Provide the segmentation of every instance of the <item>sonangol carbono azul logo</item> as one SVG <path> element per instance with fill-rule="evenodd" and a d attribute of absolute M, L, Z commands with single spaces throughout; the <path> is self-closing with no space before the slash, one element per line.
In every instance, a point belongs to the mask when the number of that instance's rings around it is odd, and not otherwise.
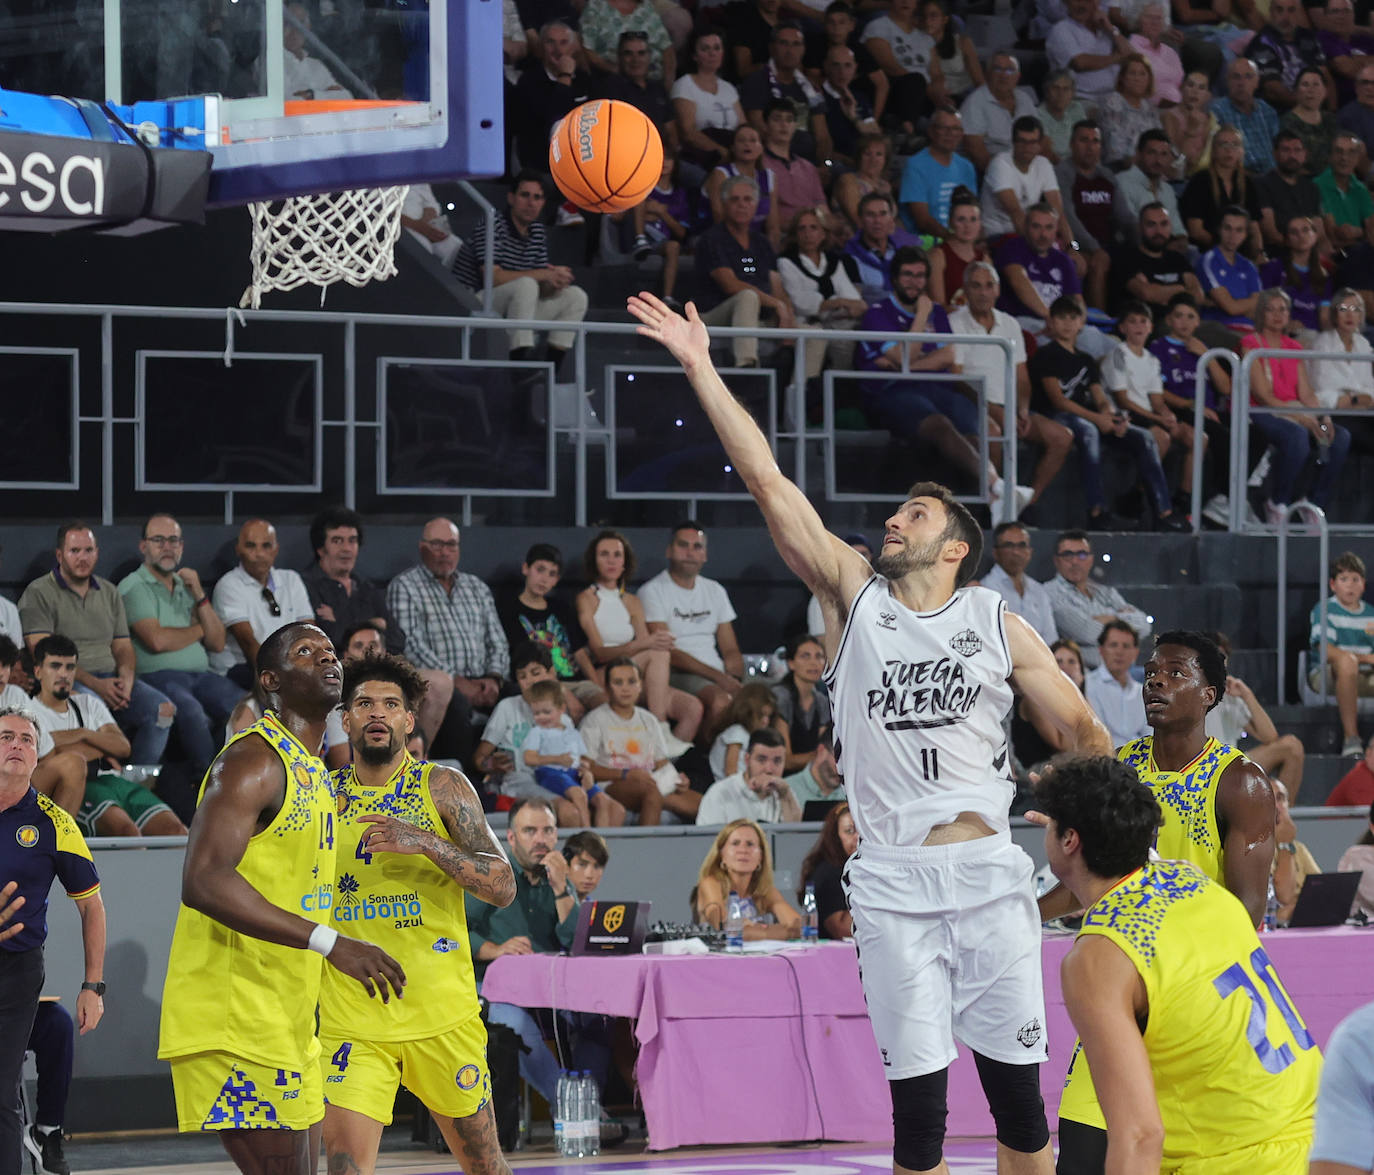
<path fill-rule="evenodd" d="M 22 847 L 29 848 L 35 846 L 39 839 L 39 833 L 37 827 L 30 825 L 25 825 L 18 828 L 16 832 L 16 841 Z"/>

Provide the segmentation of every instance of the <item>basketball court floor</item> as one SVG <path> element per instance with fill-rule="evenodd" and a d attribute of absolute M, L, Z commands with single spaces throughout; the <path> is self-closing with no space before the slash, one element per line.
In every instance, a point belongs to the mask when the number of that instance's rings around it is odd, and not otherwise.
<path fill-rule="evenodd" d="M 640 1141 L 596 1157 L 570 1159 L 557 1156 L 547 1144 L 507 1156 L 518 1175 L 629 1175 L 642 1172 L 648 1175 L 880 1175 L 891 1170 L 891 1148 L 842 1144 L 688 1149 L 649 1154 Z M 214 1139 L 161 1137 L 88 1142 L 69 1140 L 66 1150 L 73 1171 L 111 1175 L 165 1175 L 170 1168 L 184 1175 L 237 1175 Z M 386 1175 L 461 1175 L 456 1162 L 409 1142 L 408 1126 L 389 1128 L 377 1169 Z M 954 1175 L 995 1175 L 995 1143 L 990 1139 L 949 1141 L 945 1158 Z"/>

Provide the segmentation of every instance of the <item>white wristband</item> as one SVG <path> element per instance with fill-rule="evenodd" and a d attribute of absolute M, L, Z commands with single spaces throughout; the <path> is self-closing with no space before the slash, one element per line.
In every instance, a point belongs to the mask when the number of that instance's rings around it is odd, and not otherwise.
<path fill-rule="evenodd" d="M 311 932 L 308 943 L 308 949 L 315 951 L 321 955 L 327 957 L 335 945 L 339 936 L 339 931 L 322 924 L 315 926 Z"/>

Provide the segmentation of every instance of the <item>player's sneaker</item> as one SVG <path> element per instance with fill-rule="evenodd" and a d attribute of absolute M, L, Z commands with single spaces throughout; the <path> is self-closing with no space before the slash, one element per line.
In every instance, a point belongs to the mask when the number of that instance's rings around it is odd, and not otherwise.
<path fill-rule="evenodd" d="M 1359 758 L 1363 756 L 1365 748 L 1363 740 L 1358 736 L 1345 737 L 1342 747 L 1341 758 Z"/>
<path fill-rule="evenodd" d="M 22 1135 L 22 1141 L 33 1157 L 34 1170 L 51 1175 L 70 1175 L 70 1166 L 65 1158 L 63 1147 L 63 1133 L 60 1128 L 44 1134 L 40 1134 L 36 1126 L 31 1125 Z"/>

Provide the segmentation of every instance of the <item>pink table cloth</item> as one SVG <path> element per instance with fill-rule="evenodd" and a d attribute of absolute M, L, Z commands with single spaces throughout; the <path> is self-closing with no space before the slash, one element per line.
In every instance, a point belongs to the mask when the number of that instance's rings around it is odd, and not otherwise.
<path fill-rule="evenodd" d="M 890 1142 L 892 1136 L 888 1088 L 867 1017 L 852 944 L 825 944 L 764 955 L 581 957 L 501 956 L 488 967 L 482 994 L 493 1001 L 634 1018 L 640 1050 L 637 1073 L 652 1150 L 692 1145 L 811 1140 Z M 1265 936 L 1264 943 L 1286 987 L 1320 1045 L 1343 1016 L 1374 997 L 1374 930 L 1288 930 Z M 1059 990 L 1059 964 L 1073 941 L 1068 935 L 1045 938 L 1044 963 L 1050 1062 L 1041 1069 L 1041 1085 L 1052 1127 L 1074 1036 Z M 949 1136 L 991 1137 L 993 1126 L 969 1052 L 963 1048 L 949 1075 Z"/>

